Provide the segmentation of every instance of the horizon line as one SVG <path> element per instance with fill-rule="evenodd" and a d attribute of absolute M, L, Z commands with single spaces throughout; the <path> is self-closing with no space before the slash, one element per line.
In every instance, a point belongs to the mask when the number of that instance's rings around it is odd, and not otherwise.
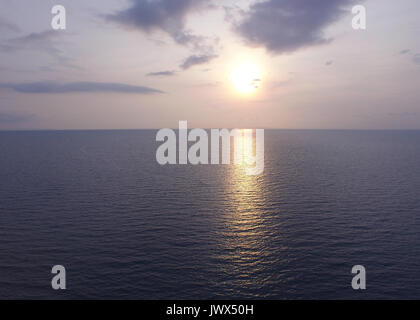
<path fill-rule="evenodd" d="M 83 129 L 71 129 L 68 128 L 64 129 L 0 129 L 0 133 L 3 132 L 69 132 L 92 131 L 154 131 L 158 130 L 165 129 L 179 130 L 179 128 L 123 128 L 118 129 L 114 128 L 111 129 L 107 128 Z M 368 129 L 336 128 L 273 128 L 269 127 L 263 128 L 237 128 L 231 127 L 233 128 L 225 128 L 229 130 L 236 129 L 250 129 L 254 130 L 257 129 L 270 130 L 293 131 L 420 131 L 420 128 L 394 129 L 390 128 L 372 129 Z M 205 130 L 218 129 L 225 129 L 223 128 L 201 128 Z M 196 127 L 192 127 L 187 130 L 196 129 Z"/>

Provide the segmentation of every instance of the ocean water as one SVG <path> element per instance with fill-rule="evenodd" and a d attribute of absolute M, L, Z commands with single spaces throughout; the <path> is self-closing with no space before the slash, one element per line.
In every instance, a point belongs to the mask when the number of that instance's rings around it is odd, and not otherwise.
<path fill-rule="evenodd" d="M 0 132 L 0 298 L 41 299 L 365 299 L 420 299 L 420 131 L 295 131 L 267 130 L 265 134 L 265 172 L 259 176 L 246 176 L 241 166 L 159 166 L 155 159 L 155 131 L 10 132 Z M 51 290 L 52 265 L 65 265 L 67 273 L 67 291 Z M 351 267 L 362 264 L 367 270 L 367 290 L 353 291 Z"/>

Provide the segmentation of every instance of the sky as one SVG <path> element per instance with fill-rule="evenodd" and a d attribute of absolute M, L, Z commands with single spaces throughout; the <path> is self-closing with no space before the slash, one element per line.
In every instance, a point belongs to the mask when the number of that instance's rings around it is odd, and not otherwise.
<path fill-rule="evenodd" d="M 0 130 L 128 129 L 177 128 L 179 120 L 187 120 L 189 127 L 205 128 L 360 129 L 420 129 L 420 18 L 420 2 L 416 0 L 187 0 L 0 0 Z M 353 30 L 351 7 L 363 4 L 367 11 L 367 30 Z M 52 30 L 53 5 L 63 5 L 66 10 L 66 30 Z M 250 92 L 240 89 L 240 84 L 245 80 Z"/>

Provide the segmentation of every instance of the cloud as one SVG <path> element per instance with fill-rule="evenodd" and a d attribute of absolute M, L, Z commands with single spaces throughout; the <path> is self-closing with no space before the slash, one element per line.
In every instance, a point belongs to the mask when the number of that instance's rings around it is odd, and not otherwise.
<path fill-rule="evenodd" d="M 408 49 L 403 49 L 405 50 L 401 50 L 400 53 L 402 55 L 409 53 L 411 51 Z"/>
<path fill-rule="evenodd" d="M 1 113 L 0 111 L 0 123 L 15 123 L 24 122 L 29 120 L 35 117 L 33 114 L 27 114 L 7 113 Z"/>
<path fill-rule="evenodd" d="M 180 67 L 185 70 L 197 64 L 203 64 L 210 61 L 216 54 L 217 49 L 219 45 L 219 39 L 194 34 L 191 30 L 186 29 L 186 22 L 188 15 L 201 9 L 214 9 L 216 6 L 205 0 L 131 0 L 128 8 L 107 16 L 106 19 L 120 24 L 121 25 L 137 29 L 147 33 L 151 33 L 157 30 L 162 31 L 170 36 L 177 44 L 185 46 L 189 48 L 193 51 L 191 54 Z M 173 74 L 166 74 L 152 73 L 148 76 L 168 76 Z"/>
<path fill-rule="evenodd" d="M 157 72 L 152 72 L 145 74 L 148 76 L 159 76 L 157 77 L 162 76 L 173 76 L 177 73 L 174 71 L 161 71 Z"/>
<path fill-rule="evenodd" d="M 58 63 L 62 66 L 73 68 L 79 68 L 72 63 L 73 59 L 66 56 L 63 51 L 59 49 L 58 40 L 62 38 L 62 33 L 52 30 L 46 30 L 48 31 L 30 33 L 24 36 L 9 39 L 0 43 L 0 50 L 7 53 L 11 53 L 19 51 L 25 51 L 29 50 L 43 52 L 47 54 L 53 58 Z"/>
<path fill-rule="evenodd" d="M 246 13 L 243 9 L 238 6 L 238 5 L 233 4 L 229 6 L 224 6 L 222 7 L 224 11 L 224 19 L 226 22 L 233 23 L 240 17 L 243 17 Z"/>
<path fill-rule="evenodd" d="M 180 66 L 181 69 L 186 70 L 196 65 L 205 64 L 218 57 L 215 55 L 192 55 L 185 59 L 185 60 Z"/>
<path fill-rule="evenodd" d="M 333 39 L 326 38 L 324 34 L 325 29 L 332 23 L 336 21 L 346 12 L 346 8 L 354 2 L 354 0 L 277 0 L 268 0 L 263 2 L 258 2 L 252 5 L 241 21 L 235 25 L 235 31 L 246 40 L 249 45 L 254 46 L 261 46 L 272 52 L 277 54 L 290 53 L 305 47 L 324 44 L 329 42 Z"/>
<path fill-rule="evenodd" d="M 0 83 L 0 88 L 12 89 L 13 90 L 20 93 L 50 94 L 77 93 L 91 93 L 98 92 L 119 93 L 142 94 L 149 94 L 164 93 L 161 91 L 156 89 L 140 86 L 136 86 L 118 83 L 87 82 L 76 82 L 60 84 L 49 82 L 35 82 L 31 83 L 15 83 L 11 84 L 7 83 Z"/>
<path fill-rule="evenodd" d="M 24 49 L 34 49 L 34 48 L 38 49 L 41 47 L 51 47 L 52 42 L 53 38 L 57 33 L 52 30 L 42 32 L 38 33 L 31 33 L 27 35 L 6 40 L 0 44 L 0 48 L 2 51 L 9 52 L 16 51 Z"/>
<path fill-rule="evenodd" d="M 182 45 L 191 44 L 196 47 L 200 45 L 204 38 L 199 36 L 194 35 L 189 31 L 185 29 L 186 18 L 189 13 L 204 7 L 207 1 L 203 0 L 157 0 L 153 1 L 147 0 L 131 0 L 131 6 L 126 9 L 107 16 L 108 20 L 116 22 L 123 25 L 136 28 L 148 33 L 157 30 L 163 31 L 170 35 L 177 43 Z"/>
<path fill-rule="evenodd" d="M 330 60 L 326 62 L 325 65 L 327 66 L 331 66 L 333 64 L 333 60 Z"/>

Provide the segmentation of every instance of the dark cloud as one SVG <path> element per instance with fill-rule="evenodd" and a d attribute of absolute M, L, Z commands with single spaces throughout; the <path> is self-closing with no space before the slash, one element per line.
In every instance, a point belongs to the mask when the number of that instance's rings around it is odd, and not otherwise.
<path fill-rule="evenodd" d="M 204 3 L 204 0 L 156 0 L 152 1 L 148 0 L 131 0 L 131 5 L 129 8 L 108 16 L 108 18 L 126 25 L 130 25 L 149 31 L 156 29 L 161 29 L 170 33 L 172 29 L 179 30 L 184 29 L 185 19 L 189 11 L 195 9 Z"/>
<path fill-rule="evenodd" d="M 403 55 L 408 53 L 411 51 L 409 49 L 405 49 L 399 52 L 401 53 L 399 54 Z"/>
<path fill-rule="evenodd" d="M 279 54 L 292 52 L 304 47 L 323 44 L 330 42 L 332 40 L 325 37 L 324 32 L 325 28 L 340 18 L 346 11 L 349 5 L 353 4 L 354 0 L 269 0 L 262 2 L 258 2 L 252 5 L 243 19 L 235 25 L 235 29 L 251 46 L 261 46 L 265 47 L 270 51 Z"/>
<path fill-rule="evenodd" d="M 151 77 L 155 76 L 159 77 L 160 76 L 173 76 L 177 73 L 174 71 L 161 71 L 157 72 L 151 72 L 145 75 L 149 76 L 153 76 Z"/>
<path fill-rule="evenodd" d="M 180 66 L 181 69 L 186 70 L 196 65 L 199 65 L 207 63 L 216 58 L 218 57 L 215 55 L 192 55 L 188 57 Z"/>
<path fill-rule="evenodd" d="M 148 0 L 131 0 L 131 4 L 129 8 L 107 16 L 108 20 L 114 21 L 123 25 L 137 28 L 146 32 L 151 32 L 156 30 L 160 30 L 167 33 L 178 43 L 184 45 L 191 44 L 195 47 L 201 46 L 204 38 L 193 34 L 189 31 L 185 29 L 186 18 L 189 13 L 202 7 L 208 2 L 204 0 L 156 0 L 152 1 Z"/>
<path fill-rule="evenodd" d="M 217 49 L 219 45 L 219 39 L 206 37 L 194 34 L 191 30 L 186 29 L 186 19 L 189 14 L 203 8 L 210 9 L 217 7 L 206 0 L 130 0 L 130 6 L 126 9 L 107 16 L 108 20 L 116 22 L 122 25 L 138 29 L 144 32 L 149 33 L 157 30 L 162 31 L 169 35 L 177 44 L 186 46 L 194 52 L 190 55 L 180 67 L 185 70 L 196 64 L 203 64 L 211 60 L 216 54 Z M 148 74 L 158 76 L 169 75 L 173 74 Z"/>
<path fill-rule="evenodd" d="M 31 83 L 15 83 L 11 84 L 7 83 L 0 83 L 0 88 L 12 89 L 13 90 L 20 93 L 52 94 L 73 93 L 88 93 L 99 92 L 120 93 L 143 94 L 147 94 L 164 93 L 161 91 L 156 89 L 140 86 L 136 86 L 118 83 L 87 82 L 76 82 L 61 84 L 50 82 L 35 82 Z"/>

